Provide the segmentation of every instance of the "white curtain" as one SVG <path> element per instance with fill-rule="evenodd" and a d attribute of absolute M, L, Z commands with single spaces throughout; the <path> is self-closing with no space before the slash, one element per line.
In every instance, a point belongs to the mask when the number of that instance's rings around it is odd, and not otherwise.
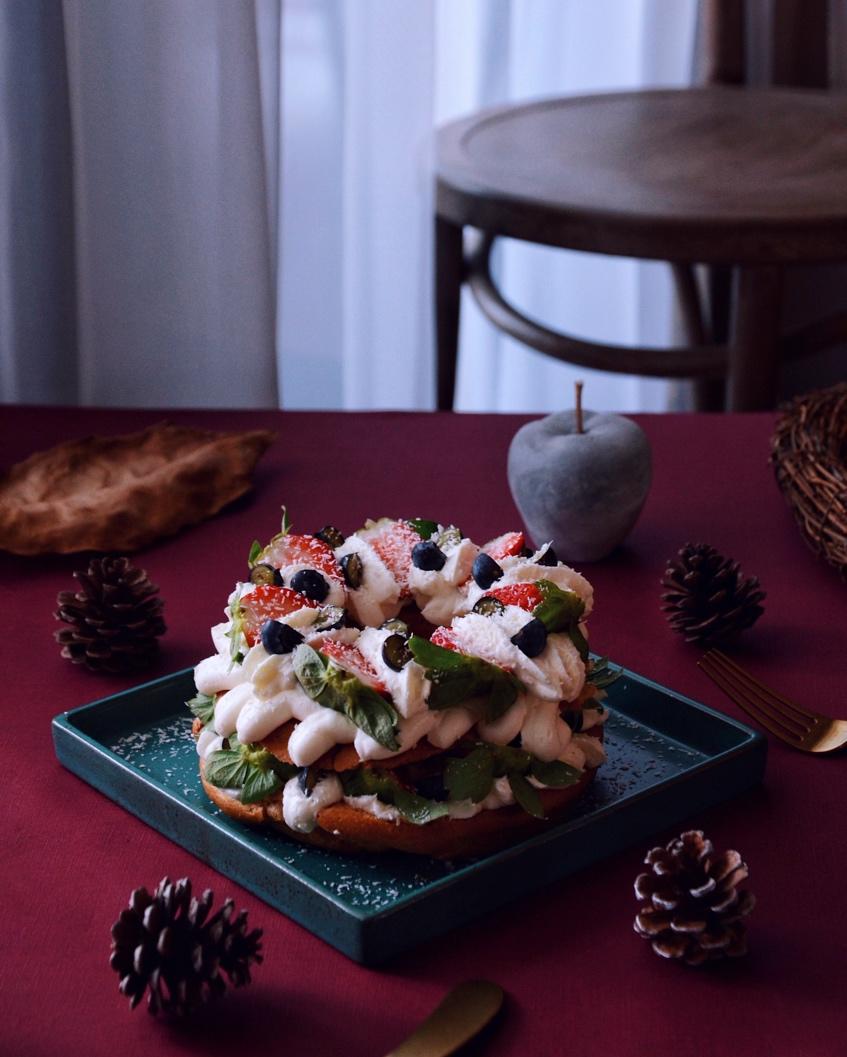
<path fill-rule="evenodd" d="M 164 406 L 429 407 L 434 402 L 431 299 L 431 157 L 433 128 L 441 121 L 483 105 L 545 94 L 686 82 L 690 65 L 695 0 L 146 0 L 8 0 L 0 5 L 0 394 L 3 400 Z M 510 298 L 549 324 L 612 341 L 667 341 L 672 325 L 671 298 L 662 267 L 508 245 L 498 256 L 502 285 Z M 566 403 L 570 370 L 497 336 L 470 303 L 463 308 L 459 407 L 475 409 L 545 409 Z M 625 409 L 667 406 L 667 385 L 605 375 L 587 378 L 589 405 Z"/>
<path fill-rule="evenodd" d="M 211 3 L 206 0 L 8 0 L 0 5 L 0 124 L 7 132 L 0 157 L 0 275 L 0 330 L 3 400 L 94 404 L 275 406 L 278 400 L 274 343 L 278 108 L 279 0 Z M 65 307 L 58 318 L 52 304 L 58 296 Z M 49 198 L 58 189 L 61 209 Z"/>
<path fill-rule="evenodd" d="M 391 0 L 287 0 L 284 19 L 283 118 L 282 294 L 279 341 L 284 399 L 287 406 L 431 406 L 433 399 L 431 293 L 431 157 L 433 128 L 444 121 L 487 105 L 559 93 L 687 83 L 690 75 L 696 0 L 432 0 L 426 3 Z M 669 342 L 673 326 L 672 295 L 665 267 L 511 244 L 499 255 L 500 279 L 506 294 L 534 317 L 586 336 L 621 342 Z M 666 409 L 672 394 L 667 383 L 572 369 L 526 349 L 494 332 L 468 296 L 463 304 L 457 407 L 476 410 L 548 410 L 569 401 L 569 381 L 585 376 L 590 407 L 626 409 Z"/>

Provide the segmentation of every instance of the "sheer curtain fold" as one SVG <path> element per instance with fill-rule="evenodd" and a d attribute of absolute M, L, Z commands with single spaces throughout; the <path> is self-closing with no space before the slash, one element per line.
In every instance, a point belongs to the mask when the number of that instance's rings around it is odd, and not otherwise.
<path fill-rule="evenodd" d="M 432 405 L 435 379 L 431 378 L 432 332 L 429 308 L 431 181 L 431 143 L 434 42 L 433 10 L 430 4 L 397 5 L 393 0 L 369 0 L 341 6 L 344 49 L 344 124 L 341 178 L 344 218 L 338 250 L 342 261 L 343 365 L 345 407 L 389 406 L 409 408 Z"/>
<path fill-rule="evenodd" d="M 12 402 L 75 401 L 77 397 L 76 314 L 73 211 L 68 92 L 62 10 L 53 0 L 30 0 L 26 3 L 0 3 L 0 243 L 0 398 Z"/>
<path fill-rule="evenodd" d="M 145 0 L 144 4 L 115 3 L 111 0 L 31 0 L 40 17 L 21 18 L 25 4 L 2 4 L 4 68 L 21 53 L 52 74 L 28 82 L 24 98 L 2 95 L 3 118 L 27 117 L 0 166 L 6 213 L 17 217 L 16 241 L 28 248 L 24 257 L 3 246 L 3 296 L 18 306 L 52 306 L 59 297 L 75 303 L 75 312 L 31 335 L 2 333 L 3 399 L 110 404 L 275 406 L 278 400 L 274 337 L 276 149 L 278 142 L 278 47 L 260 57 L 259 32 L 266 38 L 279 23 L 279 0 L 210 4 L 205 0 Z M 38 151 L 44 142 L 56 156 L 55 178 L 62 174 L 72 192 L 65 195 L 62 216 L 49 226 L 49 188 L 22 186 L 21 166 L 31 178 L 39 170 Z M 57 86 L 63 77 L 68 85 L 62 122 L 55 116 Z M 55 370 L 52 385 L 39 384 L 30 362 Z"/>
<path fill-rule="evenodd" d="M 283 188 L 283 273 L 304 295 L 282 302 L 280 349 L 288 406 L 321 406 L 322 396 L 340 381 L 342 406 L 432 406 L 431 237 L 431 156 L 433 128 L 445 120 L 489 105 L 546 95 L 641 86 L 645 83 L 684 84 L 689 80 L 695 0 L 441 0 L 399 5 L 391 0 L 289 0 L 283 66 L 285 109 L 282 156 L 293 177 Z M 506 294 L 532 315 L 550 324 L 609 341 L 667 343 L 672 335 L 671 286 L 659 267 L 509 244 L 497 252 L 497 270 Z M 457 407 L 472 410 L 540 410 L 562 406 L 575 370 L 543 357 L 494 332 L 469 299 L 464 301 Z M 589 373 L 592 406 L 606 408 L 666 407 L 670 391 L 667 383 Z M 326 292 L 325 299 L 339 315 L 340 325 L 302 310 L 310 276 L 330 275 L 340 283 L 341 300 Z M 295 368 L 298 357 L 317 344 L 316 331 L 325 338 L 319 351 L 325 385 L 300 386 Z"/>

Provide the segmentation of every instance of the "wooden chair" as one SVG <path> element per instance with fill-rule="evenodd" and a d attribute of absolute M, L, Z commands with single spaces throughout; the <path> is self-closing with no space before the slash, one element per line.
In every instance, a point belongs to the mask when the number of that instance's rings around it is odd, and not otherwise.
<path fill-rule="evenodd" d="M 641 91 L 556 99 L 497 108 L 448 124 L 437 134 L 435 264 L 438 408 L 451 410 L 454 402 L 461 286 L 467 282 L 484 314 L 499 329 L 538 351 L 576 365 L 628 374 L 693 379 L 699 409 L 749 410 L 773 407 L 778 397 L 781 357 L 805 355 L 847 337 L 847 313 L 819 322 L 784 340 L 779 333 L 784 269 L 793 265 L 847 260 L 847 98 L 824 91 L 740 87 L 744 77 L 743 0 L 704 0 L 699 11 L 699 54 L 705 85 L 691 89 Z M 520 314 L 496 287 L 489 268 L 492 244 L 501 236 L 573 250 L 671 262 L 685 322 L 687 345 L 674 348 L 625 347 L 603 344 L 552 331 Z M 782 42 L 807 44 L 803 59 L 774 64 L 775 79 L 808 85 L 826 83 L 826 0 L 774 0 L 782 12 Z M 707 282 L 698 282 L 694 267 L 706 265 Z M 466 247 L 464 227 L 475 229 L 474 241 Z"/>

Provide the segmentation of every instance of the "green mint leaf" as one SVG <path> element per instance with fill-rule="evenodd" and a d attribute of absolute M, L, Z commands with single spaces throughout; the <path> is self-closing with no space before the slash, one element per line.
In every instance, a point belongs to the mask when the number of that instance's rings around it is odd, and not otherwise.
<path fill-rule="evenodd" d="M 530 769 L 532 776 L 544 785 L 549 787 L 562 788 L 576 784 L 583 777 L 583 771 L 561 761 L 546 762 L 533 758 Z"/>
<path fill-rule="evenodd" d="M 282 780 L 283 784 L 300 773 L 300 769 L 296 765 L 285 763 L 270 753 L 270 758 L 267 765 Z"/>
<path fill-rule="evenodd" d="M 351 688 L 349 707 L 345 708 L 344 712 L 353 723 L 381 745 L 393 751 L 399 750 L 400 745 L 396 737 L 396 730 L 398 722 L 398 714 L 392 705 L 378 693 L 357 680 L 359 686 Z"/>
<path fill-rule="evenodd" d="M 423 540 L 428 540 L 438 529 L 438 525 L 435 521 L 419 518 L 408 519 L 408 524 L 420 535 Z"/>
<path fill-rule="evenodd" d="M 495 777 L 502 777 L 510 773 L 525 774 L 529 769 L 533 760 L 532 755 L 524 750 L 509 746 L 491 746 L 491 751 L 494 757 Z"/>
<path fill-rule="evenodd" d="M 195 717 L 199 718 L 206 727 L 214 721 L 215 700 L 214 697 L 207 695 L 198 692 L 196 696 L 186 702 L 187 706 Z"/>
<path fill-rule="evenodd" d="M 422 825 L 441 817 L 447 816 L 449 809 L 447 804 L 427 799 L 402 787 L 398 787 L 395 796 L 394 804 L 406 820 L 417 825 Z"/>
<path fill-rule="evenodd" d="M 460 669 L 464 667 L 466 659 L 463 655 L 435 644 L 424 638 L 413 634 L 408 641 L 408 645 L 411 650 L 416 661 L 426 669 L 447 669 L 451 668 Z"/>
<path fill-rule="evenodd" d="M 604 689 L 619 679 L 623 673 L 623 669 L 611 669 L 607 658 L 602 657 L 596 659 L 593 663 L 591 671 L 587 674 L 586 679 L 587 682 L 599 689 Z"/>
<path fill-rule="evenodd" d="M 457 706 L 474 704 L 472 700 L 485 689 L 479 685 L 479 681 L 469 665 L 456 669 L 428 669 L 426 673 L 431 682 L 431 687 L 427 702 L 429 708 L 438 711 Z"/>
<path fill-rule="evenodd" d="M 447 763 L 444 774 L 444 783 L 450 799 L 456 801 L 469 799 L 476 803 L 482 802 L 491 790 L 494 779 L 494 754 L 485 746 L 477 746 L 469 755 L 462 758 L 451 758 Z"/>
<path fill-rule="evenodd" d="M 241 649 L 242 633 L 240 623 L 234 621 L 230 630 L 225 633 L 225 637 L 230 638 L 230 668 L 234 665 L 239 665 L 243 664 L 244 654 Z"/>
<path fill-rule="evenodd" d="M 535 585 L 542 591 L 543 599 L 533 610 L 533 617 L 542 621 L 547 629 L 548 633 L 567 631 L 581 619 L 585 609 L 585 605 L 581 598 L 573 591 L 563 590 L 548 580 L 538 580 Z"/>
<path fill-rule="evenodd" d="M 279 776 L 270 767 L 266 769 L 257 765 L 250 767 L 248 775 L 241 789 L 240 798 L 241 802 L 247 804 L 259 802 L 271 795 L 280 791 L 283 783 Z"/>
<path fill-rule="evenodd" d="M 254 539 L 251 546 L 248 556 L 248 567 L 252 569 L 255 564 L 262 553 L 263 549 L 261 544 L 258 540 Z"/>
<path fill-rule="evenodd" d="M 242 648 L 246 643 L 243 632 L 244 619 L 245 615 L 240 599 L 240 587 L 230 606 L 231 628 L 224 634 L 230 641 L 230 667 L 235 664 L 242 664 L 244 657 Z"/>
<path fill-rule="evenodd" d="M 326 673 L 326 686 L 317 699 L 323 706 L 332 708 L 347 716 L 356 726 L 384 747 L 396 752 L 400 747 L 396 734 L 399 717 L 392 704 L 376 691 L 330 661 Z"/>
<path fill-rule="evenodd" d="M 395 807 L 406 820 L 417 825 L 421 825 L 448 814 L 448 804 L 427 799 L 405 788 L 392 776 L 385 772 L 368 767 L 361 767 L 342 776 L 342 784 L 346 796 L 358 796 L 375 795 L 382 802 Z"/>
<path fill-rule="evenodd" d="M 589 648 L 588 643 L 579 626 L 578 623 L 574 623 L 567 629 L 567 633 L 571 639 L 579 654 L 584 663 L 589 659 Z"/>
<path fill-rule="evenodd" d="M 289 519 L 286 506 L 281 507 L 282 511 L 281 530 L 272 536 L 267 547 L 263 548 L 259 554 L 265 553 L 270 547 L 278 541 L 289 535 L 291 528 L 291 523 Z"/>
<path fill-rule="evenodd" d="M 247 780 L 250 770 L 250 766 L 244 758 L 241 749 L 221 749 L 210 754 L 205 763 L 205 778 L 213 785 L 220 788 L 241 788 Z"/>
<path fill-rule="evenodd" d="M 538 792 L 523 775 L 516 773 L 508 774 L 508 781 L 516 802 L 529 814 L 540 819 L 545 818 L 543 805 Z"/>
<path fill-rule="evenodd" d="M 429 707 L 435 711 L 460 705 L 472 704 L 479 708 L 485 720 L 491 722 L 503 715 L 515 701 L 523 686 L 514 675 L 479 658 L 471 657 L 438 646 L 414 634 L 407 643 L 416 661 L 424 667 L 432 685 L 428 700 Z"/>
<path fill-rule="evenodd" d="M 504 715 L 514 703 L 523 685 L 516 677 L 499 669 L 495 668 L 497 674 L 492 679 L 487 699 L 484 706 L 484 719 L 488 722 L 492 722 Z"/>
<path fill-rule="evenodd" d="M 352 675 L 326 659 L 314 649 L 302 642 L 293 652 L 292 659 L 294 673 L 307 695 L 324 707 L 330 708 L 345 715 L 358 727 L 384 747 L 396 751 L 400 747 L 395 735 L 399 716 L 395 709 L 384 697 Z"/>
<path fill-rule="evenodd" d="M 583 661 L 587 661 L 589 654 L 588 643 L 579 627 L 579 622 L 584 613 L 585 605 L 581 598 L 573 591 L 563 590 L 549 580 L 538 580 L 536 586 L 542 591 L 543 601 L 533 609 L 533 617 L 542 621 L 547 629 L 548 633 L 563 632 L 568 634 Z"/>
<path fill-rule="evenodd" d="M 292 663 L 295 676 L 307 695 L 314 700 L 318 699 L 326 687 L 327 681 L 327 662 L 319 653 L 304 643 L 300 643 L 292 653 Z"/>
<path fill-rule="evenodd" d="M 226 739 L 230 747 L 212 753 L 206 761 L 205 776 L 210 783 L 218 787 L 240 789 L 240 801 L 246 804 L 260 802 L 281 789 L 285 781 L 294 776 L 298 770 L 295 766 L 283 763 L 261 746 L 240 743 L 233 735 Z"/>

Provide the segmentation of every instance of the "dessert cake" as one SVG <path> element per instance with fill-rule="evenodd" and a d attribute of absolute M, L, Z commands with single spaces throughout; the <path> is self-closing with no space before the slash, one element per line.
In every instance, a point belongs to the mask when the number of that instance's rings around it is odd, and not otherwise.
<path fill-rule="evenodd" d="M 479 855 L 524 838 L 560 817 L 584 790 L 605 757 L 603 743 L 605 665 L 589 659 L 586 622 L 593 604 L 592 587 L 582 575 L 557 560 L 549 544 L 531 551 L 520 532 L 509 532 L 479 547 L 457 528 L 421 519 L 371 521 L 348 537 L 329 525 L 313 535 L 293 535 L 284 514 L 282 530 L 265 547 L 254 541 L 248 560 L 248 578 L 229 597 L 224 621 L 211 629 L 215 652 L 195 667 L 196 696 L 190 703 L 204 791 L 227 815 L 248 823 L 268 824 L 301 841 L 340 851 L 401 851 L 447 858 Z"/>

